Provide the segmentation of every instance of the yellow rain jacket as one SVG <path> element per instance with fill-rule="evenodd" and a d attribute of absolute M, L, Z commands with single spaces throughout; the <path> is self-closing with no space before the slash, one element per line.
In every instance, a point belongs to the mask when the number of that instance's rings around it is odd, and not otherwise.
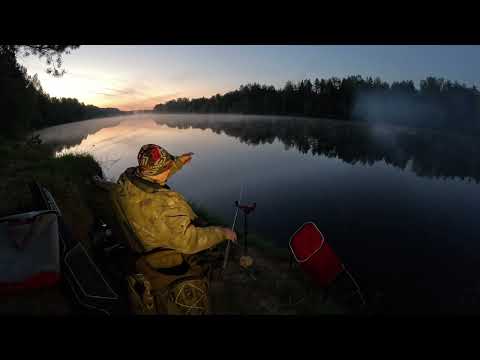
<path fill-rule="evenodd" d="M 166 185 L 149 181 L 136 175 L 133 167 L 126 170 L 119 178 L 117 184 L 112 184 L 108 188 L 114 207 L 114 211 L 128 243 L 134 252 L 140 255 L 135 262 L 135 272 L 127 276 L 129 293 L 132 309 L 137 314 L 205 314 L 209 312 L 209 291 L 208 276 L 209 268 L 202 257 L 203 251 L 213 247 L 226 239 L 224 231 L 219 227 L 197 227 L 193 223 L 197 216 L 182 195 L 172 190 Z M 184 166 L 177 158 L 169 176 Z"/>
<path fill-rule="evenodd" d="M 140 253 L 159 248 L 173 249 L 173 253 L 188 254 L 194 254 L 212 247 L 227 239 L 222 228 L 213 226 L 205 227 L 196 227 L 191 223 L 198 217 L 182 195 L 172 190 L 166 185 L 151 182 L 135 175 L 135 167 L 128 169 L 120 176 L 116 186 L 112 187 L 111 194 L 117 213 L 122 221 L 126 222 L 133 231 L 139 243 L 135 250 Z M 165 259 L 166 253 L 159 256 Z"/>

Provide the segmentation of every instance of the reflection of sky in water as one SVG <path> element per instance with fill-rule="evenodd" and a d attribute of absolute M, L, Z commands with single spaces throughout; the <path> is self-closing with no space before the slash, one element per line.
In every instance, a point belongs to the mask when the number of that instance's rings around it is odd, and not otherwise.
<path fill-rule="evenodd" d="M 66 125 L 62 133 L 55 128 L 43 130 L 42 138 L 59 142 L 65 137 L 84 137 L 79 144 L 65 148 L 62 152 L 89 152 L 102 164 L 106 177 L 114 181 L 127 167 L 136 166 L 136 156 L 141 145 L 151 143 L 162 145 L 170 152 L 177 155 L 191 151 L 195 153 L 193 160 L 171 179 L 170 185 L 189 199 L 207 208 L 216 215 L 232 222 L 234 212 L 233 203 L 238 197 L 240 186 L 244 184 L 244 201 L 257 202 L 257 209 L 251 217 L 251 229 L 271 236 L 279 244 L 285 246 L 289 237 L 303 222 L 314 220 L 345 261 L 359 272 L 372 275 L 388 274 L 413 286 L 421 287 L 431 283 L 433 278 L 460 280 L 466 273 L 468 268 L 480 263 L 477 235 L 480 231 L 477 218 L 480 207 L 480 194 L 478 185 L 464 181 L 422 178 L 410 171 L 388 166 L 382 160 L 372 165 L 348 164 L 339 159 L 302 153 L 294 149 L 286 150 L 283 144 L 276 139 L 273 143 L 254 146 L 242 143 L 236 138 L 206 130 L 190 128 L 179 129 L 156 124 L 151 114 L 132 117 L 94 120 Z"/>

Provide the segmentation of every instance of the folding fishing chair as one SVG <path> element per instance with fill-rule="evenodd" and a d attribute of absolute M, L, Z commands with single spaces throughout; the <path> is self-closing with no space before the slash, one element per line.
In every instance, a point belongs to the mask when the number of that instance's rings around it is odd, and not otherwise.
<path fill-rule="evenodd" d="M 78 241 L 74 241 L 69 228 L 65 223 L 63 219 L 62 214 L 51 193 L 45 187 L 34 181 L 31 185 L 32 194 L 38 205 L 57 215 L 58 224 L 56 228 L 57 238 L 60 239 L 58 252 L 59 262 L 62 278 L 70 297 L 74 304 L 78 306 L 80 310 L 92 310 L 106 314 L 110 314 L 118 308 L 119 304 L 119 296 L 112 288 L 102 272 L 89 254 L 89 252 L 85 245 Z"/>

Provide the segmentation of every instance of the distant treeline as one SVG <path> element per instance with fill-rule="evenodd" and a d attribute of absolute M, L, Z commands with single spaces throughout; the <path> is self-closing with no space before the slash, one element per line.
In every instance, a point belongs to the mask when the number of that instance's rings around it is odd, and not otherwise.
<path fill-rule="evenodd" d="M 390 84 L 378 78 L 363 78 L 358 75 L 340 79 L 335 77 L 328 79 L 303 80 L 297 83 L 288 81 L 282 89 L 255 83 L 242 86 L 237 90 L 221 95 L 193 99 L 181 98 L 154 106 L 154 110 L 160 112 L 230 113 L 307 116 L 356 121 L 373 121 L 424 127 L 477 128 L 480 120 L 480 93 L 476 88 L 439 78 L 429 77 L 421 81 L 419 90 L 412 81 L 394 82 Z"/>
<path fill-rule="evenodd" d="M 0 48 L 0 135 L 6 137 L 16 137 L 24 135 L 30 130 L 58 124 L 83 120 L 90 118 L 122 114 L 120 110 L 112 108 L 101 108 L 81 103 L 76 99 L 51 97 L 43 91 L 37 76 L 30 77 L 24 67 L 17 62 L 15 54 Z"/>

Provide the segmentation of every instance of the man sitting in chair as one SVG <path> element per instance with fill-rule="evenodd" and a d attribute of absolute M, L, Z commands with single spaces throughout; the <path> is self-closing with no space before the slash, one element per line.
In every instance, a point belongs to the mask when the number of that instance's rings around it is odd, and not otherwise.
<path fill-rule="evenodd" d="M 202 287 L 193 283 L 189 292 L 179 293 L 179 288 L 167 290 L 172 283 L 178 283 L 176 273 L 171 269 L 177 269 L 187 262 L 190 266 L 190 276 L 195 266 L 191 260 L 195 254 L 211 248 L 225 240 L 237 241 L 237 236 L 231 229 L 217 226 L 198 226 L 198 217 L 181 194 L 172 190 L 166 183 L 168 179 L 192 159 L 192 153 L 174 156 L 158 145 L 150 144 L 141 147 L 138 156 L 138 166 L 126 169 L 120 176 L 116 185 L 111 187 L 110 191 L 116 213 L 126 232 L 130 232 L 129 245 L 134 252 L 141 255 L 136 264 L 136 272 L 143 274 L 150 283 L 149 286 L 155 291 L 160 289 L 164 292 L 162 310 L 168 313 L 204 313 L 204 311 L 194 311 L 196 307 L 188 304 L 197 301 L 194 296 L 188 301 L 188 295 Z M 171 303 L 175 297 L 175 304 Z M 185 288 L 184 282 L 181 288 Z"/>

